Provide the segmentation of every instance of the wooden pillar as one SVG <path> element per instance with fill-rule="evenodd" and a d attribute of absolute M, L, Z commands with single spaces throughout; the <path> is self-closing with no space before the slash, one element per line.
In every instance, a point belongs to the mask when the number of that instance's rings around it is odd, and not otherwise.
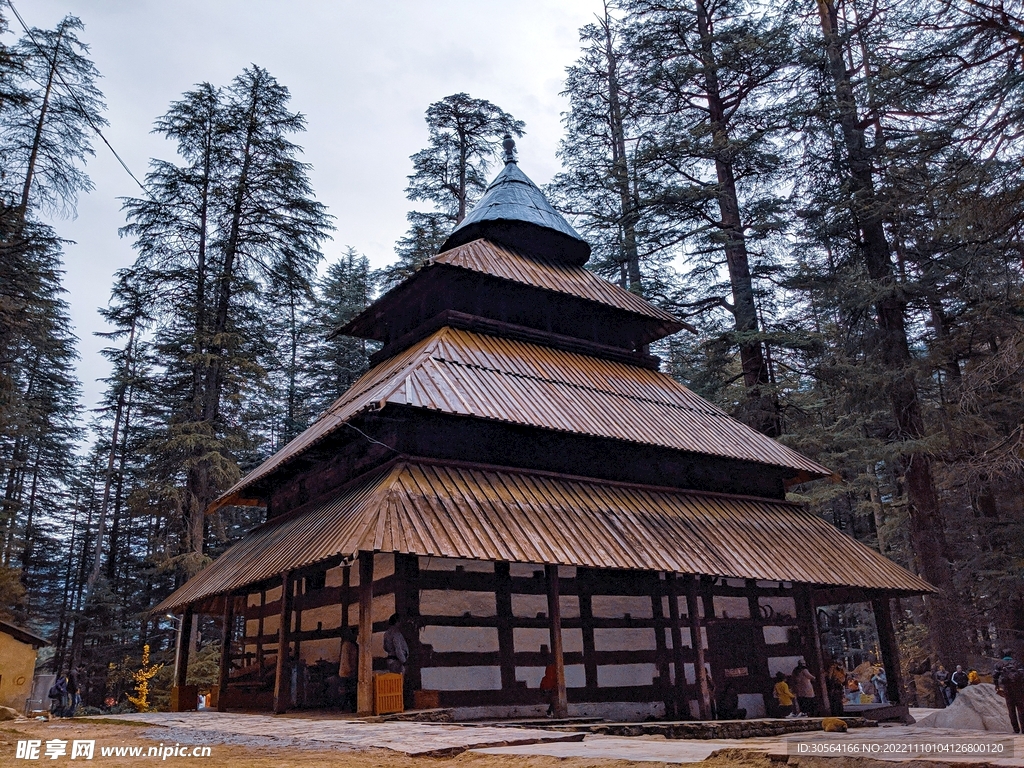
<path fill-rule="evenodd" d="M 812 672 L 816 677 L 816 685 L 819 711 L 839 715 L 843 713 L 832 713 L 829 700 L 826 680 L 827 668 L 825 664 L 819 635 L 815 604 L 811 585 L 801 584 L 795 584 L 794 588 L 796 600 L 797 616 L 802 635 L 805 639 L 804 647 L 810 651 L 806 660 Z"/>
<path fill-rule="evenodd" d="M 686 576 L 687 604 L 688 616 L 692 647 L 694 651 L 695 678 L 698 692 L 698 699 L 699 713 L 702 720 L 710 720 L 712 716 L 710 693 L 705 665 L 705 656 L 702 637 L 702 623 L 700 619 L 698 603 L 697 576 Z"/>
<path fill-rule="evenodd" d="M 907 696 L 904 688 L 897 640 L 894 628 L 889 596 L 884 596 L 871 600 L 879 642 L 882 663 L 887 677 L 887 692 L 890 703 L 903 705 L 907 703 Z"/>
<path fill-rule="evenodd" d="M 685 666 L 685 658 L 682 646 L 680 616 L 678 604 L 679 591 L 677 578 L 675 573 L 667 573 L 666 578 L 666 590 L 669 596 L 669 610 L 670 628 L 673 652 L 673 662 L 675 670 L 675 717 L 689 719 L 690 713 L 686 691 Z"/>
<path fill-rule="evenodd" d="M 414 691 L 422 689 L 421 673 L 423 654 L 419 638 L 420 621 L 419 598 L 419 558 L 415 555 L 395 553 L 395 611 L 402 619 L 409 633 L 406 638 L 409 649 L 409 654 L 403 678 L 405 703 L 406 709 L 412 709 L 414 704 Z"/>
<path fill-rule="evenodd" d="M 340 627 L 347 627 L 349 623 L 350 590 L 351 586 L 351 564 L 347 563 L 342 566 L 342 578 L 341 601 L 342 613 Z"/>
<path fill-rule="evenodd" d="M 512 603 L 512 585 L 510 571 L 510 564 L 506 562 L 496 562 L 494 566 L 497 625 L 501 687 L 503 691 L 510 692 L 516 688 L 514 653 L 514 637 Z"/>
<path fill-rule="evenodd" d="M 282 590 L 280 608 L 280 620 L 278 632 L 278 649 L 275 679 L 273 712 L 280 714 L 286 711 L 290 702 L 291 676 L 288 656 L 289 656 L 291 612 L 291 601 L 293 585 L 293 580 L 290 573 L 286 571 L 282 575 Z"/>
<path fill-rule="evenodd" d="M 193 623 L 193 610 L 190 605 L 185 610 L 181 617 L 178 633 L 178 641 L 176 657 L 176 665 L 174 679 L 174 685 L 180 688 L 186 685 Z"/>
<path fill-rule="evenodd" d="M 226 697 L 229 681 L 229 673 L 231 661 L 231 651 L 234 617 L 234 597 L 230 594 L 225 596 L 225 603 L 223 617 L 222 647 L 221 649 L 218 688 L 217 712 L 226 712 Z"/>
<path fill-rule="evenodd" d="M 577 583 L 582 640 L 585 677 L 585 685 L 588 692 L 595 691 L 598 687 L 592 597 L 597 570 L 579 567 L 577 571 L 576 583 Z"/>
<path fill-rule="evenodd" d="M 753 681 L 758 690 L 773 691 L 774 682 L 771 678 L 768 660 L 770 655 L 763 628 L 765 623 L 762 618 L 757 581 L 749 578 L 745 583 L 745 588 L 747 592 L 748 610 L 755 627 L 753 642 L 755 658 L 751 659 L 748 668 L 750 675 L 747 681 Z M 725 684 L 723 679 L 722 683 L 723 689 Z"/>
<path fill-rule="evenodd" d="M 265 630 L 264 619 L 266 604 L 266 590 L 265 588 L 260 591 L 260 609 L 258 621 L 256 654 L 257 662 L 261 676 L 264 663 L 263 646 L 263 638 Z"/>
<path fill-rule="evenodd" d="M 658 671 L 660 692 L 664 702 L 667 717 L 672 717 L 675 701 L 671 684 L 669 668 L 669 658 L 665 634 L 667 624 L 665 620 L 663 598 L 665 594 L 664 582 L 656 572 L 651 574 L 653 582 L 651 592 L 653 625 L 655 629 L 656 653 L 655 658 Z"/>
<path fill-rule="evenodd" d="M 560 609 L 560 594 L 558 565 L 545 565 L 547 588 L 547 596 L 551 649 L 556 675 L 556 687 L 553 708 L 555 717 L 564 718 L 568 716 L 567 698 L 565 676 Z"/>
<path fill-rule="evenodd" d="M 373 715 L 373 671 L 372 638 L 373 633 L 372 618 L 373 584 L 373 566 L 374 552 L 360 551 L 358 555 L 359 569 L 359 610 L 357 711 L 361 716 Z"/>

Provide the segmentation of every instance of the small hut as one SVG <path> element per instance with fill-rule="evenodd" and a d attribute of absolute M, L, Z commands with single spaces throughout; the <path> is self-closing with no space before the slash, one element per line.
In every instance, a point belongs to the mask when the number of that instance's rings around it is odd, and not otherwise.
<path fill-rule="evenodd" d="M 51 645 L 48 641 L 27 630 L 5 621 L 0 620 L 0 706 L 9 707 L 24 713 L 31 692 L 38 648 Z"/>
<path fill-rule="evenodd" d="M 828 469 L 729 417 L 663 372 L 648 345 L 685 327 L 677 318 L 585 269 L 591 249 L 519 168 L 507 141 L 505 167 L 432 260 L 349 322 L 340 333 L 381 342 L 369 371 L 299 436 L 232 487 L 213 505 L 260 505 L 267 520 L 156 608 L 182 614 L 176 684 L 184 687 L 192 615 L 218 615 L 224 634 L 218 706 L 274 709 L 329 704 L 327 680 L 337 673 L 341 637 L 358 634 L 358 711 L 372 711 L 372 675 L 387 665 L 382 640 L 389 617 L 397 613 L 411 652 L 405 672 L 406 699 L 459 709 L 461 717 L 542 713 L 549 695 L 538 686 L 547 666 L 555 666 L 554 711 L 628 718 L 657 716 L 709 718 L 715 683 L 731 682 L 751 717 L 770 709 L 771 676 L 805 658 L 820 684 L 819 711 L 828 711 L 815 606 L 861 601 L 873 605 L 892 702 L 903 702 L 889 598 L 931 591 L 926 583 L 786 498 L 786 487 L 830 475 Z"/>

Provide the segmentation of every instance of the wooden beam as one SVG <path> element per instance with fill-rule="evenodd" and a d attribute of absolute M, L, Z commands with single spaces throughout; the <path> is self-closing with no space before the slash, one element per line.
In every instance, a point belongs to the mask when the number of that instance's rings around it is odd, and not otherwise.
<path fill-rule="evenodd" d="M 675 700 L 671 684 L 669 668 L 670 663 L 665 635 L 666 623 L 664 613 L 663 597 L 665 594 L 664 583 L 657 572 L 650 573 L 651 581 L 652 618 L 655 631 L 655 648 L 656 666 L 658 670 L 659 686 L 663 692 L 663 699 L 666 710 L 666 714 L 670 714 L 674 708 Z"/>
<path fill-rule="evenodd" d="M 666 574 L 666 586 L 669 597 L 669 612 L 670 628 L 673 652 L 673 662 L 675 670 L 675 717 L 689 719 L 690 713 L 686 691 L 685 666 L 685 657 L 682 646 L 680 616 L 678 605 L 679 587 L 676 574 L 671 572 Z"/>
<path fill-rule="evenodd" d="M 359 571 L 359 611 L 358 656 L 357 708 L 359 715 L 368 716 L 373 714 L 373 694 L 372 617 L 374 553 L 369 551 L 360 551 L 358 555 Z"/>
<path fill-rule="evenodd" d="M 229 594 L 225 600 L 223 619 L 222 645 L 221 649 L 218 684 L 218 691 L 217 712 L 226 712 L 227 693 L 231 660 L 231 651 L 234 617 L 234 598 Z"/>
<path fill-rule="evenodd" d="M 186 685 L 193 620 L 193 609 L 189 605 L 181 616 L 178 634 L 178 640 L 174 681 L 174 685 L 180 688 Z"/>
<path fill-rule="evenodd" d="M 349 619 L 349 606 L 351 571 L 351 563 L 345 563 L 342 567 L 342 582 L 341 601 L 342 613 L 340 627 L 348 627 Z"/>
<path fill-rule="evenodd" d="M 809 658 L 805 659 L 816 678 L 816 686 L 819 712 L 828 713 L 838 716 L 843 713 L 831 713 L 826 680 L 828 669 L 825 664 L 819 635 L 814 592 L 812 586 L 805 584 L 794 584 L 795 600 L 798 620 L 804 640 L 805 652 Z"/>
<path fill-rule="evenodd" d="M 702 630 L 698 604 L 697 578 L 689 574 L 686 578 L 686 591 L 688 616 L 692 647 L 695 655 L 695 677 L 698 693 L 698 704 L 701 720 L 710 720 L 712 716 L 711 700 L 705 664 L 705 656 L 702 638 Z"/>
<path fill-rule="evenodd" d="M 761 620 L 761 610 L 759 598 L 761 593 L 756 584 L 756 580 L 748 579 L 745 583 L 745 590 L 747 591 L 748 611 L 754 625 L 753 638 L 754 653 L 756 657 L 748 667 L 750 674 L 750 682 L 754 683 L 758 689 L 772 691 L 774 683 L 771 678 L 768 662 L 770 652 L 764 637 L 763 624 Z M 722 681 L 723 688 L 726 681 Z"/>
<path fill-rule="evenodd" d="M 582 638 L 584 672 L 585 670 L 585 685 L 587 689 L 598 689 L 597 664 L 595 658 L 595 640 L 592 593 L 597 573 L 594 569 L 578 567 L 576 579 Z"/>
<path fill-rule="evenodd" d="M 876 592 L 858 587 L 823 587 L 813 588 L 808 585 L 811 591 L 814 608 L 830 605 L 843 605 L 870 601 L 877 596 Z"/>
<path fill-rule="evenodd" d="M 282 575 L 282 592 L 280 618 L 278 633 L 278 647 L 275 678 L 273 711 L 278 714 L 286 712 L 290 702 L 291 674 L 289 662 L 290 625 L 291 621 L 290 611 L 293 583 L 290 572 L 285 571 Z"/>
<path fill-rule="evenodd" d="M 260 590 L 260 611 L 258 621 L 257 638 L 262 638 L 264 634 L 264 615 L 263 610 L 266 605 L 266 589 Z M 263 648 L 263 644 L 262 640 L 257 640 L 256 651 L 257 664 L 262 673 L 264 659 Z"/>
<path fill-rule="evenodd" d="M 412 709 L 414 702 L 414 691 L 422 689 L 421 669 L 423 665 L 423 651 L 419 640 L 420 618 L 419 587 L 419 559 L 416 555 L 395 553 L 394 557 L 395 561 L 395 579 L 394 583 L 395 611 L 402 618 L 410 635 L 406 637 L 409 651 L 403 679 L 405 703 L 406 709 Z"/>
<path fill-rule="evenodd" d="M 510 573 L 510 563 L 497 561 L 494 565 L 497 626 L 501 687 L 504 692 L 513 691 L 517 686 L 515 675 L 515 659 L 512 600 L 511 594 L 512 584 Z"/>
<path fill-rule="evenodd" d="M 872 605 L 879 642 L 879 647 L 887 679 L 887 693 L 890 704 L 905 704 L 907 700 L 907 695 L 904 688 L 897 640 L 894 627 L 889 597 L 880 597 L 872 600 Z"/>
<path fill-rule="evenodd" d="M 560 595 L 558 565 L 545 565 L 545 572 L 547 584 L 547 596 L 551 649 L 556 675 L 556 683 L 555 696 L 552 706 L 555 717 L 564 718 L 568 716 L 567 696 L 566 689 L 560 607 Z"/>

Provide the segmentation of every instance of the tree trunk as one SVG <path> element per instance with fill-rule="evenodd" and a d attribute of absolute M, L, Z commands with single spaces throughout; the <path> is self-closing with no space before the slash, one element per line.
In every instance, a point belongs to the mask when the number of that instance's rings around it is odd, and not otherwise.
<path fill-rule="evenodd" d="M 214 321 L 210 334 L 210 363 L 207 369 L 202 394 L 202 412 L 199 420 L 211 438 L 216 434 L 223 381 L 223 360 L 226 349 L 224 338 L 228 329 L 235 270 L 240 244 L 242 219 L 252 158 L 252 147 L 257 129 L 256 114 L 259 84 L 254 84 L 251 94 L 242 154 L 242 164 L 233 194 L 229 232 L 224 248 L 223 257 L 218 283 Z M 188 472 L 186 493 L 188 509 L 187 520 L 187 550 L 194 555 L 202 555 L 204 548 L 205 510 L 214 499 L 217 489 L 212 474 L 212 466 L 210 460 L 202 459 Z M 189 570 L 198 566 L 199 558 L 195 558 Z"/>
<path fill-rule="evenodd" d="M 119 389 L 115 408 L 114 419 L 112 427 L 110 449 L 108 453 L 103 489 L 98 518 L 96 540 L 94 544 L 94 558 L 92 568 L 86 582 L 86 598 L 87 602 L 94 589 L 102 570 L 102 559 L 103 545 L 106 534 L 106 520 L 113 480 L 118 447 L 119 435 L 126 402 L 128 383 L 123 381 Z M 127 347 L 130 351 L 134 343 L 135 327 L 134 321 L 130 331 Z"/>
<path fill-rule="evenodd" d="M 781 432 L 777 404 L 770 393 L 770 377 L 761 342 L 754 337 L 760 331 L 733 165 L 730 155 L 729 127 L 717 72 L 710 17 L 705 0 L 696 0 L 697 26 L 700 39 L 704 84 L 709 110 L 716 174 L 718 182 L 717 195 L 721 228 L 725 236 L 725 253 L 733 299 L 732 313 L 739 346 L 741 365 L 748 402 L 740 417 L 752 427 L 769 436 L 776 436 Z"/>
<path fill-rule="evenodd" d="M 620 203 L 620 216 L 621 256 L 622 270 L 626 278 L 625 289 L 642 296 L 642 279 L 640 269 L 636 230 L 639 214 L 630 186 L 630 175 L 625 142 L 625 128 L 620 96 L 617 68 L 618 56 L 614 49 L 611 26 L 611 20 L 606 7 L 602 25 L 605 35 L 605 53 L 607 72 L 609 112 L 609 126 L 612 142 L 612 175 Z"/>
<path fill-rule="evenodd" d="M 834 0 L 817 0 L 826 53 L 834 86 L 834 97 L 847 160 L 851 210 L 860 234 L 859 250 L 868 276 L 877 286 L 875 304 L 879 333 L 874 353 L 889 377 L 886 393 L 891 407 L 897 440 L 916 440 L 924 438 L 925 432 L 905 323 L 906 303 L 896 283 L 890 247 L 884 228 L 883 207 L 875 192 L 872 159 L 859 118 L 852 83 L 844 61 Z M 943 664 L 951 665 L 962 659 L 964 644 L 960 612 L 949 563 L 942 516 L 934 486 L 930 458 L 923 451 L 905 454 L 902 460 L 909 507 L 910 539 L 922 576 L 940 590 L 928 613 L 929 629 Z"/>

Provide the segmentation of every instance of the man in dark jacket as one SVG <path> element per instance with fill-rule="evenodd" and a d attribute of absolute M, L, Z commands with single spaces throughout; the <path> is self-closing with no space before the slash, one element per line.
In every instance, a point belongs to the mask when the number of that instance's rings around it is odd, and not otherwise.
<path fill-rule="evenodd" d="M 1017 734 L 1021 733 L 1021 725 L 1024 721 L 1024 666 L 1014 659 L 1010 649 L 1003 649 L 1003 659 L 996 663 L 993 672 L 993 681 L 997 692 L 1005 698 L 1011 725 L 1013 732 Z"/>
<path fill-rule="evenodd" d="M 63 717 L 72 717 L 76 714 L 77 709 L 81 702 L 80 688 L 78 682 L 78 673 L 72 669 L 67 677 L 67 689 L 68 705 L 64 713 Z"/>
<path fill-rule="evenodd" d="M 957 690 L 961 690 L 965 688 L 969 685 L 969 681 L 968 676 L 961 665 L 957 665 L 955 670 L 951 677 L 951 682 L 956 685 Z"/>

